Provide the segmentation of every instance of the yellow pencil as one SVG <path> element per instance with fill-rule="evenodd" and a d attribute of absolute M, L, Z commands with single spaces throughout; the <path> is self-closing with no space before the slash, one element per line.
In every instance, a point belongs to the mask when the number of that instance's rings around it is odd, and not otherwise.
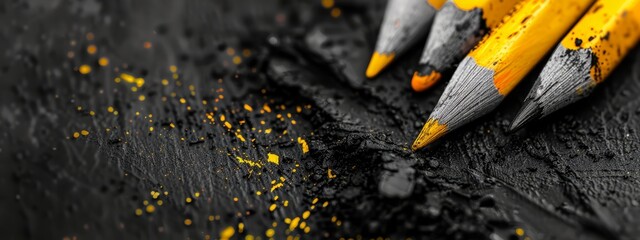
<path fill-rule="evenodd" d="M 439 8 L 444 4 L 445 0 L 389 0 L 382 23 L 375 49 L 365 74 L 369 78 L 374 77 L 384 68 L 395 59 L 396 56 L 403 53 L 409 47 L 427 33 L 432 19 Z"/>
<path fill-rule="evenodd" d="M 418 66 L 412 78 L 411 85 L 414 91 L 418 92 L 426 90 L 435 84 L 442 77 L 442 73 L 446 72 L 452 69 L 454 64 L 458 63 L 482 38 L 488 32 L 499 25 L 504 17 L 507 15 L 520 0 L 448 0 L 436 15 L 421 58 Z"/>
<path fill-rule="evenodd" d="M 478 45 L 460 64 L 456 70 L 434 110 L 413 144 L 412 149 L 417 150 L 434 141 L 448 132 L 457 128 L 493 110 L 504 98 L 556 43 L 595 0 L 525 0 L 516 6 L 515 12 L 485 38 Z"/>
<path fill-rule="evenodd" d="M 512 123 L 511 130 L 515 130 L 528 122 L 545 116 L 565 106 L 589 95 L 592 89 L 606 78 L 640 39 L 640 0 L 598 0 L 594 5 L 562 41 L 557 47 L 530 92 L 523 107 Z"/>

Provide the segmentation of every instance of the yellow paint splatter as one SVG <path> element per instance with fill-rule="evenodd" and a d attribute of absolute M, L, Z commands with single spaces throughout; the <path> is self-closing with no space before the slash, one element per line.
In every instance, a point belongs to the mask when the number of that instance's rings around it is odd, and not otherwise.
<path fill-rule="evenodd" d="M 273 163 L 277 165 L 279 165 L 279 156 L 277 155 L 272 153 L 268 153 L 268 162 Z"/>
<path fill-rule="evenodd" d="M 310 215 L 310 211 L 305 211 L 304 213 L 303 211 L 302 217 L 303 219 L 307 219 Z"/>
<path fill-rule="evenodd" d="M 135 210 L 135 215 L 137 216 L 141 216 L 143 213 L 142 209 L 138 208 Z"/>
<path fill-rule="evenodd" d="M 300 137 L 299 136 L 297 140 L 301 147 L 304 155 L 306 153 L 309 151 L 309 147 L 306 141 L 307 140 L 305 140 Z"/>
<path fill-rule="evenodd" d="M 80 137 L 80 133 L 76 132 L 73 133 L 73 138 L 79 138 Z"/>
<path fill-rule="evenodd" d="M 328 178 L 331 179 L 332 179 L 337 177 L 338 176 L 334 174 L 332 170 L 333 169 L 329 169 L 327 170 Z"/>
<path fill-rule="evenodd" d="M 145 101 L 146 98 L 145 95 L 139 95 L 138 100 L 141 101 Z"/>
<path fill-rule="evenodd" d="M 276 204 L 271 204 L 269 208 L 270 213 L 271 212 L 275 211 L 275 210 L 277 206 Z"/>
<path fill-rule="evenodd" d="M 89 135 L 89 131 L 85 130 L 81 130 L 81 133 L 80 131 L 81 135 L 85 136 Z"/>
<path fill-rule="evenodd" d="M 249 165 L 251 167 L 256 167 L 261 168 L 262 166 L 263 165 L 259 163 L 251 160 L 240 158 L 242 157 L 236 157 L 237 161 L 240 163 Z"/>
<path fill-rule="evenodd" d="M 192 224 L 192 220 L 188 218 L 184 220 L 184 225 L 189 226 Z"/>
<path fill-rule="evenodd" d="M 516 228 L 515 230 L 515 234 L 518 236 L 523 236 L 524 234 L 524 230 L 521 228 Z"/>
<path fill-rule="evenodd" d="M 229 129 L 233 128 L 232 127 L 232 125 L 228 122 L 226 120 L 224 124 L 226 128 L 227 127 Z"/>

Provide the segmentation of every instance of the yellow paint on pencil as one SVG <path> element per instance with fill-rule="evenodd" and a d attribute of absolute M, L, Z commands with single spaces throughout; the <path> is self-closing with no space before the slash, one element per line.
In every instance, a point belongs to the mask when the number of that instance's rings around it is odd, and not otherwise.
<path fill-rule="evenodd" d="M 375 76 L 395 58 L 395 53 L 386 54 L 382 53 L 374 52 L 374 53 L 368 66 L 366 71 L 366 75 L 368 78 L 372 78 Z"/>
<path fill-rule="evenodd" d="M 444 0 L 427 0 L 429 4 L 430 5 L 436 9 L 437 10 L 439 10 L 443 5 L 446 1 Z"/>
<path fill-rule="evenodd" d="M 590 73 L 592 80 L 597 84 L 603 81 L 619 63 L 625 54 L 637 43 L 640 38 L 640 0 L 615 0 L 611 1 L 600 1 L 593 6 L 562 41 L 562 46 L 570 50 L 591 49 L 593 54 L 596 56 L 597 64 L 592 66 Z"/>
<path fill-rule="evenodd" d="M 437 119 L 430 118 L 425 124 L 423 130 L 419 134 L 412 145 L 412 150 L 414 151 L 434 141 L 442 136 L 448 132 L 446 124 L 440 124 Z"/>
<path fill-rule="evenodd" d="M 483 18 L 487 27 L 492 28 L 498 25 L 509 11 L 511 11 L 516 3 L 521 0 L 502 0 L 498 1 L 494 0 L 454 0 L 453 3 L 460 9 L 466 11 L 470 11 L 476 8 L 481 9 L 483 14 Z"/>
<path fill-rule="evenodd" d="M 544 0 L 526 0 L 516 7 L 516 12 L 510 16 L 511 20 L 504 23 L 479 43 L 477 48 L 472 51 L 468 56 L 473 57 L 478 65 L 494 71 L 494 84 L 500 94 L 506 96 L 548 51 L 573 23 L 573 19 L 577 19 L 587 7 L 592 4 L 594 0 L 564 0 L 560 1 Z"/>

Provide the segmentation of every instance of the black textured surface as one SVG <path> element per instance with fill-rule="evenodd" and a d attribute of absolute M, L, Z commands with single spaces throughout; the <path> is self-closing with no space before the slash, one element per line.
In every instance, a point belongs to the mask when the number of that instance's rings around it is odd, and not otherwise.
<path fill-rule="evenodd" d="M 453 133 L 423 151 L 413 153 L 407 149 L 443 90 L 444 84 L 422 94 L 411 93 L 409 79 L 421 49 L 400 59 L 373 81 L 363 78 L 384 3 L 361 1 L 335 2 L 342 14 L 336 18 L 317 1 L 125 1 L 25 0 L 0 2 L 0 87 L 0 168 L 1 232 L 6 239 L 90 238 L 119 239 L 156 238 L 219 238 L 222 230 L 234 228 L 234 238 L 257 237 L 282 239 L 286 236 L 340 238 L 404 237 L 446 239 L 571 239 L 638 239 L 640 221 L 640 149 L 640 50 L 636 47 L 607 81 L 594 91 L 591 97 L 513 134 L 505 133 L 539 68 L 494 112 Z M 124 72 L 145 80 L 134 93 L 135 82 L 115 81 Z M 85 63 L 93 70 L 84 76 L 78 70 Z M 267 161 L 269 152 L 279 156 L 279 164 Z M 99 66 L 99 57 L 109 57 L 109 66 Z M 89 135 L 74 138 L 73 133 L 88 129 Z M 94 55 L 85 50 L 92 43 L 98 48 Z M 299 138 L 309 144 L 309 152 L 304 153 Z M 289 229 L 296 217 L 300 219 L 295 229 Z M 234 65 L 236 55 L 242 62 Z"/>

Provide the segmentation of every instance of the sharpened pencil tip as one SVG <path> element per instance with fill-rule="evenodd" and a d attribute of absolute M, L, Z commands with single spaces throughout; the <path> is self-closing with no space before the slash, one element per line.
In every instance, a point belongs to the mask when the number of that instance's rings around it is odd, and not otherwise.
<path fill-rule="evenodd" d="M 441 124 L 435 119 L 430 118 L 425 124 L 418 136 L 412 145 L 412 150 L 415 151 L 420 149 L 424 147 L 433 142 L 442 136 L 447 132 L 447 124 Z"/>
<path fill-rule="evenodd" d="M 526 124 L 532 121 L 541 117 L 542 113 L 541 109 L 538 105 L 536 101 L 534 101 L 527 97 L 523 106 L 518 113 L 512 122 L 509 131 L 513 132 L 521 128 Z"/>
<path fill-rule="evenodd" d="M 384 54 L 385 53 L 382 54 L 376 51 L 377 52 L 374 52 L 372 56 L 369 64 L 366 71 L 366 75 L 368 78 L 372 78 L 379 74 L 380 71 L 384 68 L 394 59 L 395 55 L 394 53 Z"/>
<path fill-rule="evenodd" d="M 416 92 L 421 92 L 426 90 L 430 88 L 441 79 L 441 74 L 435 70 L 431 70 L 429 74 L 427 75 L 420 74 L 420 72 L 416 71 L 413 76 L 411 82 L 412 89 Z"/>

